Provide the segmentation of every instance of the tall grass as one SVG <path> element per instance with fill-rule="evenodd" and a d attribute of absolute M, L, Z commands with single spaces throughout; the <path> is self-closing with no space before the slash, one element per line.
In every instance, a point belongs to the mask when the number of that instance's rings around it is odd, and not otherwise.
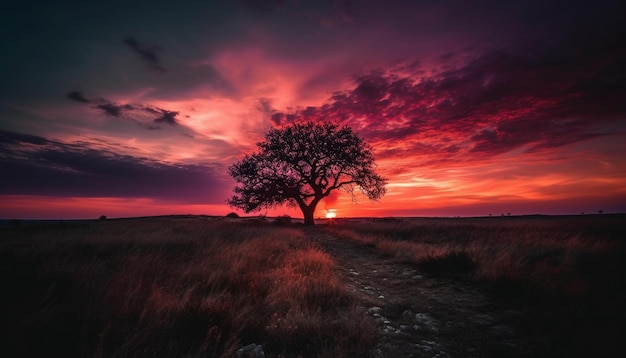
<path fill-rule="evenodd" d="M 557 346 L 545 355 L 582 356 L 610 356 L 615 350 L 622 351 L 620 331 L 626 316 L 624 305 L 626 298 L 626 217 L 621 214 L 565 217 L 529 217 L 434 219 L 357 220 L 340 222 L 330 228 L 336 236 L 372 247 L 383 255 L 415 265 L 422 272 L 438 277 L 453 278 L 482 287 L 499 302 L 524 313 L 520 326 L 530 334 L 547 336 Z"/>
<path fill-rule="evenodd" d="M 311 244 L 299 229 L 240 221 L 161 218 L 157 219 L 113 220 L 88 223 L 11 228 L 3 228 L 0 244 L 0 284 L 3 289 L 1 305 L 2 325 L 7 334 L 1 336 L 2 351 L 12 356 L 71 356 L 124 357 L 128 356 L 207 357 L 233 356 L 237 348 L 250 343 L 263 344 L 268 357 L 287 356 L 366 355 L 372 346 L 375 329 L 364 314 L 358 311 L 334 274 L 332 258 Z"/>
<path fill-rule="evenodd" d="M 547 289 L 561 290 L 573 293 L 592 289 L 600 283 L 609 284 L 603 276 L 610 277 L 610 285 L 614 286 L 624 267 L 619 258 L 623 257 L 625 247 L 626 227 L 623 216 L 607 216 L 601 217 L 596 216 L 580 217 L 548 217 L 471 219 L 414 219 L 379 221 L 346 221 L 332 227 L 333 232 L 340 237 L 376 247 L 380 252 L 406 262 L 412 263 L 427 271 L 437 269 L 436 261 L 456 259 L 467 270 L 456 270 L 451 265 L 448 271 L 441 269 L 440 274 L 466 273 L 474 279 L 484 281 L 493 281 L 501 279 L 526 280 Z"/>

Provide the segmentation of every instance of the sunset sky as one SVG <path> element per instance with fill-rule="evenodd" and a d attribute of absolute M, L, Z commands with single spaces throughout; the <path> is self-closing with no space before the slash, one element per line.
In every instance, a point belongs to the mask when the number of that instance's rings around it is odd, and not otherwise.
<path fill-rule="evenodd" d="M 332 121 L 350 126 L 374 147 L 379 173 L 389 179 L 387 194 L 378 203 L 340 193 L 319 204 L 316 216 L 324 216 L 327 209 L 336 209 L 337 216 L 450 216 L 595 213 L 626 212 L 626 8 L 623 1 L 401 1 L 207 0 L 160 4 L 154 1 L 51 1 L 43 2 L 7 1 L 0 5 L 0 155 L 0 219 L 60 219 L 185 214 L 224 215 L 234 210 L 225 204 L 235 185 L 226 168 L 252 151 L 268 129 L 303 120 Z M 302 216 L 294 209 L 278 208 L 266 213 Z"/>

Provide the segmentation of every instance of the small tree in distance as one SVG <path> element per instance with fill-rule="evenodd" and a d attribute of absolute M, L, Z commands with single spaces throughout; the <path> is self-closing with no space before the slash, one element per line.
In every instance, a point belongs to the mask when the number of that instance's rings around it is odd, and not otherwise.
<path fill-rule="evenodd" d="M 229 205 L 242 209 L 247 213 L 284 204 L 300 208 L 303 212 L 305 225 L 314 225 L 314 212 L 318 203 L 333 191 L 341 188 L 353 194 L 357 188 L 371 200 L 379 200 L 385 193 L 386 180 L 374 172 L 375 163 L 371 147 L 367 144 L 348 126 L 340 127 L 336 124 L 307 122 L 301 124 L 297 123 L 280 129 L 272 129 L 265 135 L 265 141 L 257 143 L 258 151 L 246 157 L 229 167 L 229 173 L 238 183 L 234 189 L 235 195 L 229 199 Z"/>

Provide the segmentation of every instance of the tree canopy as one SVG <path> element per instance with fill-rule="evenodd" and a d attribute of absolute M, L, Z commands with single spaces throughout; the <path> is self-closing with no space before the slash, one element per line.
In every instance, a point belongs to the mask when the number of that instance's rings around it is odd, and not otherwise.
<path fill-rule="evenodd" d="M 315 208 L 319 202 L 333 191 L 341 188 L 354 195 L 355 190 L 359 190 L 371 200 L 380 199 L 385 193 L 386 180 L 375 172 L 375 163 L 372 148 L 366 143 L 348 126 L 341 127 L 333 123 L 319 123 L 307 122 L 294 124 L 280 129 L 272 129 L 266 133 L 264 141 L 257 143 L 258 150 L 229 167 L 229 173 L 237 182 L 233 195 L 229 200 L 229 205 L 242 209 L 247 213 L 284 204 L 299 207 L 303 212 L 306 225 L 313 225 Z"/>

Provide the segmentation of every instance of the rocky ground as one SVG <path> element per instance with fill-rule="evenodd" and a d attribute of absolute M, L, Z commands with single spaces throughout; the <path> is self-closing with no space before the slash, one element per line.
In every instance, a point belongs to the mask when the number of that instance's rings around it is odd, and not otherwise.
<path fill-rule="evenodd" d="M 371 247 L 335 237 L 322 227 L 305 228 L 308 235 L 338 262 L 337 273 L 342 277 L 347 287 L 357 298 L 380 329 L 381 338 L 372 355 L 376 357 L 521 357 L 536 356 L 544 343 L 539 339 L 525 336 L 517 332 L 516 324 L 523 313 L 500 306 L 493 302 L 476 287 L 458 280 L 432 277 L 417 271 L 415 267 L 381 255 Z"/>

